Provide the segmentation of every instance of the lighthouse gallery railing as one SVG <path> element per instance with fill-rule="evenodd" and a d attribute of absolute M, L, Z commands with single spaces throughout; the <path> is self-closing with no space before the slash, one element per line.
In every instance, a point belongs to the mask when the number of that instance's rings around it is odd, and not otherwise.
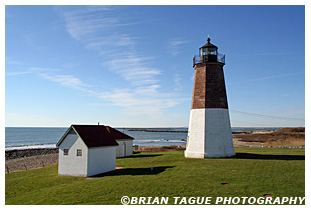
<path fill-rule="evenodd" d="M 225 55 L 223 54 L 218 54 L 216 55 L 207 55 L 201 56 L 199 55 L 195 55 L 193 59 L 193 66 L 197 64 L 209 62 L 217 62 L 225 64 Z"/>

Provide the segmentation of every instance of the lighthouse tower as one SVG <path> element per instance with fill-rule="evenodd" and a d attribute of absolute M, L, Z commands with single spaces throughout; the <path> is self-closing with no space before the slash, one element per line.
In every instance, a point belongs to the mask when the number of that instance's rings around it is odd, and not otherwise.
<path fill-rule="evenodd" d="M 208 158 L 229 157 L 235 155 L 232 138 L 232 134 L 228 108 L 223 68 L 225 64 L 225 56 L 218 53 L 218 47 L 210 43 L 210 38 L 208 38 L 206 44 L 199 49 L 199 56 L 195 56 L 193 60 L 193 65 L 195 72 L 194 84 L 190 117 L 187 144 L 185 152 L 185 157 L 190 158 Z"/>

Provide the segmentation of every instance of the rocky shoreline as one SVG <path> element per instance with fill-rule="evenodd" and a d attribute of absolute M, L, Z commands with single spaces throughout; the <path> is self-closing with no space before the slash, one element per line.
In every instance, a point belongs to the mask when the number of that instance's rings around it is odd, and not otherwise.
<path fill-rule="evenodd" d="M 7 173 L 26 170 L 54 165 L 58 164 L 58 148 L 35 148 L 37 149 L 31 148 L 33 149 L 21 149 L 9 150 L 5 151 L 5 172 Z"/>
<path fill-rule="evenodd" d="M 5 160 L 15 159 L 20 158 L 24 158 L 28 157 L 41 155 L 54 154 L 58 154 L 58 148 L 35 148 L 33 149 L 21 149 L 9 150 L 5 151 Z"/>
<path fill-rule="evenodd" d="M 27 157 L 12 159 L 6 160 L 5 163 L 5 172 L 8 173 L 14 172 L 17 171 L 22 171 L 31 169 L 44 167 L 58 164 L 58 154 L 56 153 L 52 154 L 49 154 L 39 155 Z"/>

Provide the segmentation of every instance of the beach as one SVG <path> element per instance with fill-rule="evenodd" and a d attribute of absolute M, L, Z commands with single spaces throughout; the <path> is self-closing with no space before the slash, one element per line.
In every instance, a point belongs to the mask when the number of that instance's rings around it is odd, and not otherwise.
<path fill-rule="evenodd" d="M 305 128 L 284 128 L 277 131 L 240 131 L 238 135 L 233 135 L 233 143 L 235 148 L 240 147 L 267 147 L 290 148 L 305 148 Z M 8 173 L 16 171 L 20 171 L 43 167 L 58 164 L 58 148 L 32 148 L 28 149 L 23 149 L 5 150 L 5 172 Z M 133 149 L 134 153 L 147 152 L 155 152 L 176 151 L 180 151 L 185 150 L 186 146 L 184 145 L 172 145 L 168 146 L 139 146 L 137 151 Z"/>

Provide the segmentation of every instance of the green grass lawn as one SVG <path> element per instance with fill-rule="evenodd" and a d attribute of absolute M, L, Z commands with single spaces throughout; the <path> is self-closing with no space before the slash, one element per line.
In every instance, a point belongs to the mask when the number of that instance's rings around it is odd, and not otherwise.
<path fill-rule="evenodd" d="M 170 204 L 174 197 L 261 197 L 265 194 L 271 194 L 275 197 L 305 197 L 305 166 L 304 149 L 254 148 L 236 148 L 237 156 L 233 158 L 221 159 L 186 159 L 182 152 L 141 153 L 128 158 L 117 159 L 117 166 L 125 168 L 90 178 L 62 176 L 57 175 L 57 165 L 43 168 L 6 174 L 5 186 L 6 204 L 120 204 L 121 196 L 152 197 L 170 197 Z M 152 164 L 153 171 L 149 170 Z M 230 185 L 222 185 L 226 182 Z"/>

